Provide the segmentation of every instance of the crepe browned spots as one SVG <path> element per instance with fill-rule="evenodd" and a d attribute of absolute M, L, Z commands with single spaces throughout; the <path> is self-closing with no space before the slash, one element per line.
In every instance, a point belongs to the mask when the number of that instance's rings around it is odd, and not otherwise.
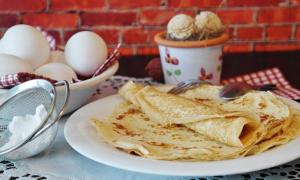
<path fill-rule="evenodd" d="M 173 95 L 162 92 L 153 87 L 146 87 L 130 82 L 120 89 L 119 93 L 125 100 L 117 107 L 109 118 L 103 121 L 102 120 L 92 119 L 92 123 L 104 140 L 113 146 L 118 148 L 124 151 L 148 158 L 166 160 L 186 160 L 190 161 L 231 159 L 260 153 L 269 149 L 288 142 L 298 136 L 300 127 L 299 120 L 299 111 L 271 93 L 267 92 L 259 92 L 253 91 L 238 99 L 228 102 L 223 101 L 217 97 L 221 86 L 206 85 L 186 92 L 178 96 Z"/>

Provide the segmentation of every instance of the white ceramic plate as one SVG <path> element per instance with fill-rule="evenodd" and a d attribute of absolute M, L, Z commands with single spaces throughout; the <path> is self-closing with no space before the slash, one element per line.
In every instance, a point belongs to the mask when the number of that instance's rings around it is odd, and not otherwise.
<path fill-rule="evenodd" d="M 244 173 L 268 168 L 289 162 L 300 157 L 300 137 L 282 146 L 275 148 L 263 153 L 256 155 L 238 159 L 206 162 L 189 162 L 167 161 L 156 160 L 148 159 L 128 154 L 117 149 L 105 143 L 88 122 L 91 117 L 95 117 L 104 120 L 109 115 L 110 115 L 113 109 L 122 99 L 118 95 L 114 95 L 98 100 L 83 107 L 73 114 L 66 123 L 64 132 L 67 142 L 79 153 L 95 161 L 111 166 L 132 171 L 154 174 L 180 176 L 207 176 L 224 175 Z M 300 108 L 300 104 L 292 101 L 291 102 L 294 106 Z"/>

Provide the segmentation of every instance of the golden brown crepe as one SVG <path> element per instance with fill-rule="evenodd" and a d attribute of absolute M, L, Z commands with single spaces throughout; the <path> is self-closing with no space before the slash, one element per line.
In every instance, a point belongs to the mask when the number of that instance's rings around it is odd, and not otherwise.
<path fill-rule="evenodd" d="M 235 100 L 231 101 L 223 101 L 219 96 L 221 86 L 205 85 L 198 88 L 192 89 L 180 95 L 181 96 L 199 101 L 205 104 L 208 104 L 212 106 L 217 106 L 221 109 L 228 111 L 239 112 L 247 112 L 252 113 L 257 115 L 267 130 L 265 135 L 262 139 L 268 139 L 281 130 L 287 127 L 290 123 L 292 114 L 290 112 L 290 107 L 286 104 L 278 97 L 271 92 L 255 91 L 250 92 L 239 98 Z M 205 94 L 206 91 L 210 95 Z"/>
<path fill-rule="evenodd" d="M 103 122 L 93 118 L 92 123 L 96 128 L 99 134 L 108 142 L 114 146 L 120 148 L 128 153 L 132 153 L 149 158 L 155 159 L 174 160 L 217 160 L 234 158 L 242 156 L 247 149 L 236 147 L 226 145 L 195 132 L 183 126 L 178 126 L 174 125 L 166 127 L 152 121 L 142 112 L 135 106 L 128 102 L 124 102 L 117 107 L 114 112 L 109 118 L 109 119 Z"/>
<path fill-rule="evenodd" d="M 120 93 L 123 97 L 137 106 L 152 120 L 164 126 L 175 124 L 181 124 L 197 132 L 226 144 L 239 147 L 249 146 L 257 141 L 261 138 L 263 131 L 261 125 L 258 121 L 255 116 L 251 117 L 250 113 L 232 112 L 226 112 L 220 109 L 216 106 L 211 106 L 203 104 L 193 100 L 159 91 L 151 86 L 142 87 L 133 83 L 129 83 L 120 89 Z"/>
<path fill-rule="evenodd" d="M 263 152 L 273 147 L 279 146 L 280 145 L 285 144 L 291 140 L 295 138 L 299 135 L 300 131 L 300 116 L 299 111 L 293 111 L 292 116 L 290 121 L 286 121 L 289 122 L 287 126 L 279 131 L 271 137 L 265 138 L 251 149 L 248 153 L 249 155 L 251 154 L 255 154 Z"/>
<path fill-rule="evenodd" d="M 219 160 L 236 158 L 260 153 L 278 145 L 284 144 L 297 137 L 300 131 L 300 112 L 272 94 L 266 94 L 254 91 L 236 100 L 228 102 L 221 101 L 217 96 L 221 86 L 202 86 L 177 96 L 162 92 L 152 87 L 146 87 L 129 82 L 120 89 L 119 93 L 125 100 L 116 108 L 111 116 L 104 121 L 93 119 L 92 123 L 104 140 L 110 144 L 126 152 L 149 158 L 167 160 L 187 160 L 191 161 L 204 160 Z M 207 89 L 209 95 L 205 96 Z"/>
<path fill-rule="evenodd" d="M 180 96 L 199 101 L 204 102 L 211 104 L 216 104 L 222 109 L 226 109 L 226 111 L 247 111 L 253 112 L 262 116 L 268 116 L 268 118 L 273 118 L 279 120 L 283 120 L 289 118 L 289 107 L 278 97 L 271 92 L 257 91 L 252 91 L 247 93 L 243 96 L 234 100 L 230 101 L 223 101 L 219 96 L 220 91 L 222 86 L 204 85 L 197 88 L 189 90 L 182 94 Z"/>

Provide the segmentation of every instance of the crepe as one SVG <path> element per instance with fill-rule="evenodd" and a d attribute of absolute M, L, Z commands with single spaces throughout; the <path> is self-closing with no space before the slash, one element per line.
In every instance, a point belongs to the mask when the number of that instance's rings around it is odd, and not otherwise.
<path fill-rule="evenodd" d="M 226 144 L 239 147 L 249 146 L 259 140 L 262 135 L 263 130 L 255 116 L 249 113 L 233 112 L 226 112 L 215 106 L 209 106 L 187 98 L 161 92 L 150 86 L 142 87 L 131 82 L 121 88 L 120 93 L 123 97 L 137 106 L 152 120 L 164 126 L 175 124 L 181 124 L 197 132 Z"/>
<path fill-rule="evenodd" d="M 203 85 L 197 88 L 189 90 L 182 94 L 179 95 L 189 99 L 198 100 L 196 101 L 206 102 L 206 104 L 213 104 L 218 107 L 222 109 L 226 109 L 226 111 L 240 111 L 253 112 L 261 116 L 268 116 L 264 119 L 270 119 L 284 120 L 290 118 L 289 107 L 282 100 L 271 92 L 257 91 L 251 91 L 247 93 L 243 96 L 234 100 L 230 101 L 225 101 L 220 98 L 219 95 L 222 86 L 207 85 Z"/>
<path fill-rule="evenodd" d="M 262 122 L 266 129 L 266 133 L 262 139 L 268 139 L 281 130 L 285 128 L 289 125 L 292 118 L 290 107 L 281 99 L 272 93 L 271 92 L 257 91 L 252 91 L 248 93 L 241 97 L 231 101 L 223 101 L 219 96 L 221 86 L 204 85 L 197 88 L 193 89 L 186 92 L 180 95 L 180 96 L 199 101 L 201 101 L 201 103 L 208 104 L 212 106 L 216 106 L 223 110 L 237 112 L 248 112 L 253 113 L 259 116 L 259 120 Z"/>
<path fill-rule="evenodd" d="M 115 108 L 114 113 L 105 121 L 94 119 L 92 119 L 92 123 L 104 140 L 110 144 L 132 154 L 132 153 L 141 156 L 154 159 L 173 160 L 187 160 L 191 161 L 202 160 L 216 160 L 236 158 L 242 156 L 246 153 L 247 149 L 229 146 L 202 135 L 183 126 L 177 126 L 173 125 L 168 127 L 163 127 L 162 125 L 152 121 L 142 112 L 135 106 L 128 102 L 124 102 Z"/>
<path fill-rule="evenodd" d="M 300 121 L 299 117 L 300 117 L 299 111 L 294 111 L 292 114 L 291 120 L 286 122 L 289 122 L 285 124 L 285 127 L 278 131 L 271 137 L 265 138 L 260 142 L 256 145 L 251 148 L 248 153 L 249 155 L 256 154 L 263 152 L 269 149 L 280 145 L 285 144 L 291 140 L 295 138 L 299 135 L 300 131 Z"/>
<path fill-rule="evenodd" d="M 299 110 L 272 94 L 264 95 L 259 92 L 253 92 L 236 100 L 241 105 L 237 106 L 234 102 L 224 102 L 216 96 L 220 90 L 220 86 L 202 86 L 177 96 L 168 94 L 160 91 L 152 87 L 146 87 L 130 82 L 120 89 L 119 93 L 125 100 L 119 105 L 115 109 L 111 116 L 103 121 L 93 118 L 91 122 L 98 132 L 107 143 L 125 152 L 148 158 L 166 160 L 181 160 L 188 161 L 232 159 L 260 153 L 269 149 L 286 143 L 297 137 L 300 131 L 300 115 Z M 256 109 L 260 103 L 264 103 L 263 108 Z M 210 89 L 206 97 L 204 92 Z M 275 107 L 275 111 L 271 110 Z"/>

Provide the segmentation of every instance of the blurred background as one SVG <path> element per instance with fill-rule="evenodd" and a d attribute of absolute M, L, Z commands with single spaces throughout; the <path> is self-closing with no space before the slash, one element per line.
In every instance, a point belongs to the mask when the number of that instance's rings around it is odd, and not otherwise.
<path fill-rule="evenodd" d="M 226 44 L 224 49 L 225 53 L 236 53 L 284 51 L 294 51 L 300 49 L 300 0 L 0 0 L 0 35 L 2 35 L 8 27 L 16 24 L 23 23 L 35 26 L 39 26 L 46 30 L 56 38 L 58 44 L 64 45 L 70 36 L 76 32 L 82 30 L 92 30 L 102 36 L 112 49 L 119 41 L 123 42 L 121 52 L 125 55 L 158 55 L 158 50 L 156 45 L 153 40 L 153 35 L 159 31 L 165 30 L 167 23 L 172 16 L 179 13 L 185 13 L 190 15 L 194 15 L 200 11 L 205 10 L 210 10 L 218 13 L 221 18 L 228 27 L 231 33 L 232 39 Z"/>

